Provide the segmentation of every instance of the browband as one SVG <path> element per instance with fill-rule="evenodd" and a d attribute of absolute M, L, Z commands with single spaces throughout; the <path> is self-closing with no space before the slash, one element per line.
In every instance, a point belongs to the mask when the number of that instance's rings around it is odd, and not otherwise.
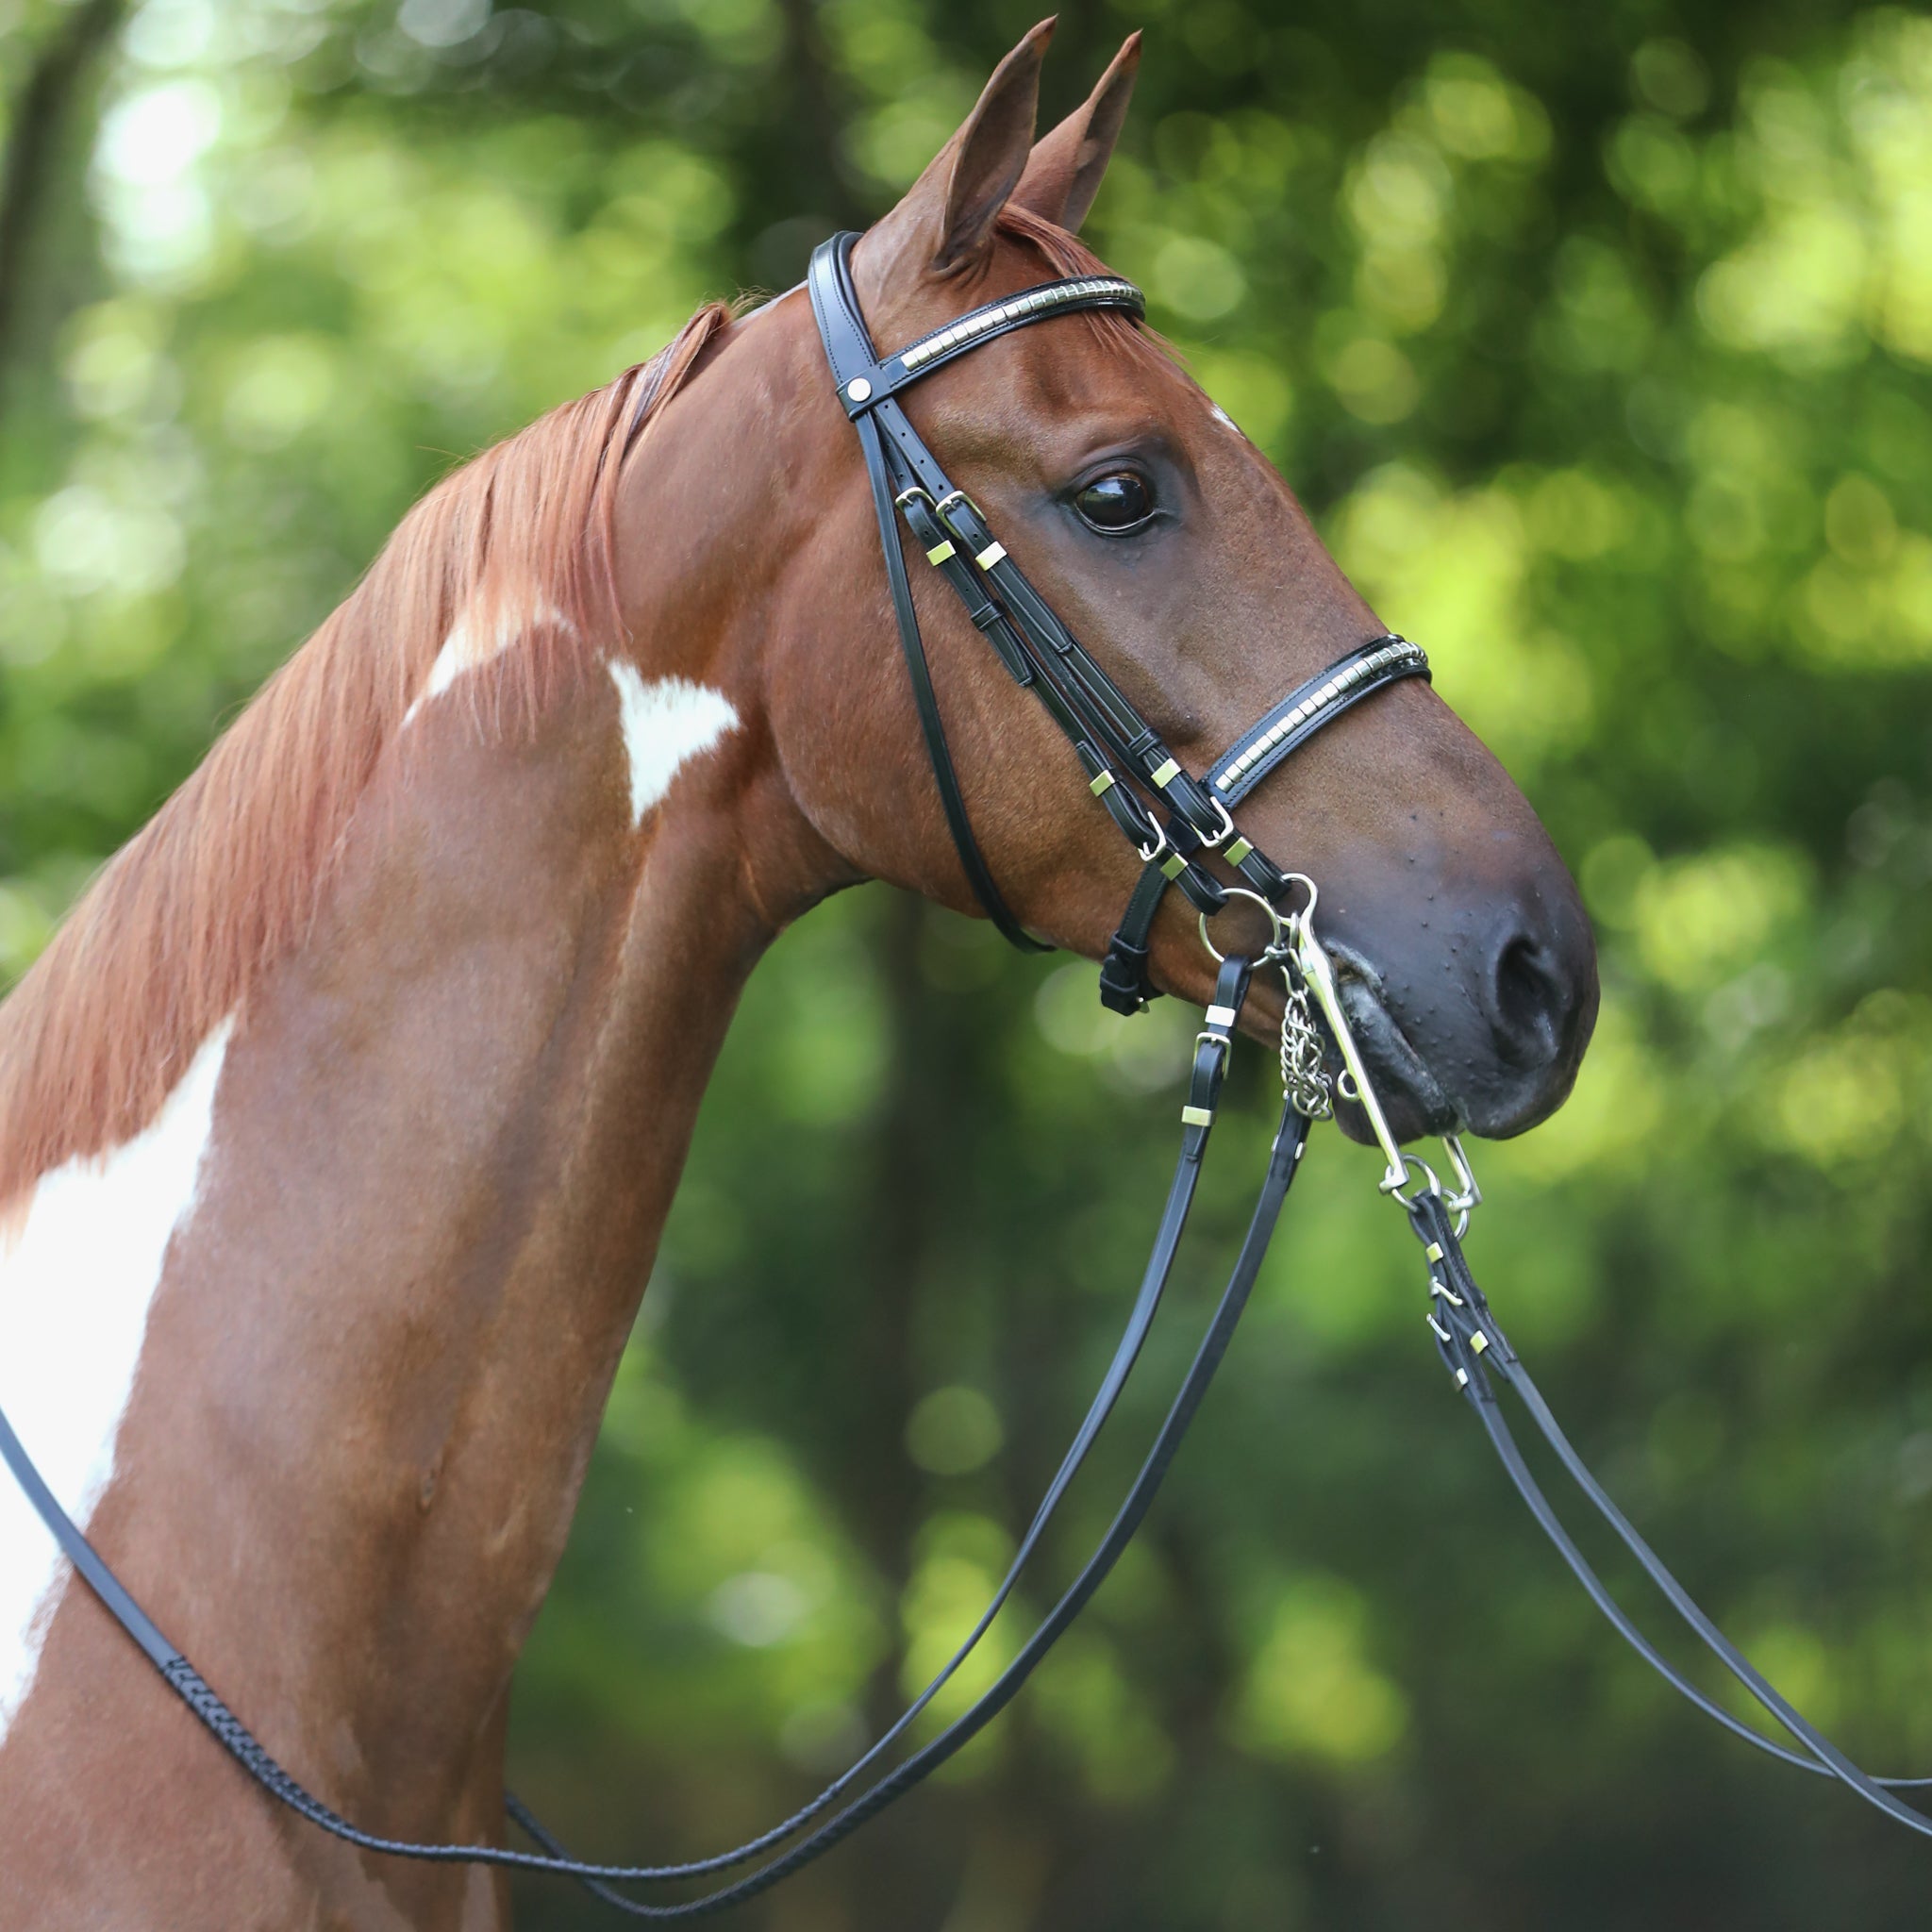
<path fill-rule="evenodd" d="M 1141 290 L 1122 278 L 1108 276 L 1073 279 L 1043 284 L 1004 300 L 988 303 L 841 382 L 840 393 L 849 414 L 856 415 L 969 351 L 1015 329 L 1054 315 L 1114 307 L 1141 318 L 1146 306 Z"/>

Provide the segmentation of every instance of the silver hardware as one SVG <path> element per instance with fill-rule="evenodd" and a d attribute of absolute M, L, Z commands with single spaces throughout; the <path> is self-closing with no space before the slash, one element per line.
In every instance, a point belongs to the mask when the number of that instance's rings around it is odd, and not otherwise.
<path fill-rule="evenodd" d="M 1428 1325 L 1439 1341 L 1445 1344 L 1451 1343 L 1452 1339 L 1450 1332 L 1437 1322 L 1432 1312 L 1425 1317 Z"/>
<path fill-rule="evenodd" d="M 1209 800 L 1221 821 L 1220 828 L 1210 836 L 1202 836 L 1202 844 L 1209 849 L 1219 848 L 1235 829 L 1233 822 L 1224 803 L 1210 795 Z M 1231 846 L 1226 855 L 1230 862 L 1238 864 L 1239 860 L 1234 856 L 1234 850 Z"/>
<path fill-rule="evenodd" d="M 1257 893 L 1241 887 L 1225 888 L 1226 897 L 1246 899 L 1259 907 L 1269 919 L 1273 936 L 1258 963 L 1277 962 L 1288 957 L 1288 937 L 1281 915 L 1270 902 Z M 1204 912 L 1199 915 L 1198 926 L 1203 944 L 1217 963 L 1224 963 L 1225 957 L 1215 948 L 1208 935 L 1208 913 Z M 1164 844 L 1166 836 L 1163 830 L 1161 837 Z M 1151 856 L 1143 853 L 1143 859 Z"/>
<path fill-rule="evenodd" d="M 1189 1104 L 1182 1107 L 1181 1115 L 1184 1124 L 1206 1127 L 1213 1124 L 1214 1117 L 1213 1110 Z"/>
<path fill-rule="evenodd" d="M 1209 1026 L 1229 1029 L 1235 1025 L 1238 1016 L 1234 1008 L 1211 1003 L 1206 1009 L 1206 1017 Z"/>
<path fill-rule="evenodd" d="M 1403 1176 L 1391 1188 L 1386 1175 L 1381 1189 L 1407 1208 L 1413 1205 L 1424 1192 L 1442 1197 L 1441 1178 L 1423 1158 L 1404 1152 L 1398 1156 L 1403 1167 Z M 1415 1191 L 1406 1195 L 1401 1191 L 1407 1184 L 1410 1170 L 1416 1174 Z"/>
<path fill-rule="evenodd" d="M 862 403 L 869 399 L 873 392 L 873 385 L 865 377 L 856 377 L 848 384 L 846 392 L 850 400 L 856 403 Z"/>
<path fill-rule="evenodd" d="M 1280 1032 L 1279 1060 L 1284 1097 L 1290 1100 L 1298 1113 L 1310 1122 L 1333 1118 L 1333 1096 L 1321 1039 L 1310 1013 L 1306 987 L 1296 979 L 1284 961 L 1283 972 L 1286 992 Z"/>
<path fill-rule="evenodd" d="M 1443 1144 L 1456 1170 L 1457 1191 L 1445 1197 L 1446 1205 L 1458 1211 L 1462 1218 L 1462 1225 L 1457 1228 L 1458 1240 L 1472 1210 L 1482 1204 L 1483 1196 L 1458 1134 L 1443 1135 Z"/>
<path fill-rule="evenodd" d="M 1165 828 L 1157 824 L 1154 828 L 1156 836 L 1152 843 L 1144 847 L 1136 845 L 1138 854 L 1143 863 L 1154 863 L 1168 848 L 1169 843 Z"/>
<path fill-rule="evenodd" d="M 1337 1086 L 1342 1096 L 1361 1106 L 1386 1163 L 1380 1189 L 1398 1197 L 1407 1179 L 1407 1161 L 1380 1107 L 1342 1007 L 1329 958 L 1314 934 L 1312 924 L 1316 894 L 1311 881 L 1303 880 L 1310 891 L 1309 903 L 1291 917 L 1293 957 L 1298 971 L 1324 1018 L 1344 1063 L 1345 1076 Z"/>
<path fill-rule="evenodd" d="M 1150 782 L 1158 788 L 1164 789 L 1181 772 L 1178 762 L 1170 756 L 1150 774 Z"/>

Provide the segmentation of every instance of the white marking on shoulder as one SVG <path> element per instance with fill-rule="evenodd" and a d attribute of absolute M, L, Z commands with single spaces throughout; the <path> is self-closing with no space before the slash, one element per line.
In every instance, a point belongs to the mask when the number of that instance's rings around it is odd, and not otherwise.
<path fill-rule="evenodd" d="M 0 1240 L 0 1404 L 55 1496 L 83 1529 L 114 1474 L 117 1435 L 130 1397 L 149 1317 L 172 1238 L 192 1214 L 232 1021 L 225 1020 L 208 1037 L 151 1123 L 131 1140 L 103 1154 L 70 1160 L 40 1176 L 22 1218 Z M 10 1474 L 0 1470 L 0 1742 L 31 1686 L 42 1646 L 72 1572 Z"/>
<path fill-rule="evenodd" d="M 708 751 L 741 722 L 736 710 L 721 691 L 676 676 L 646 682 L 636 667 L 625 660 L 612 659 L 608 666 L 618 691 L 622 727 L 629 762 L 634 824 L 641 824 L 647 811 L 663 798 L 683 763 Z"/>
<path fill-rule="evenodd" d="M 493 621 L 484 622 L 475 604 L 461 614 L 441 646 L 423 688 L 407 709 L 403 722 L 408 726 L 424 706 L 448 691 L 460 676 L 491 662 L 534 629 L 547 627 L 574 630 L 562 613 L 546 600 L 533 606 L 511 601 L 498 607 Z"/>

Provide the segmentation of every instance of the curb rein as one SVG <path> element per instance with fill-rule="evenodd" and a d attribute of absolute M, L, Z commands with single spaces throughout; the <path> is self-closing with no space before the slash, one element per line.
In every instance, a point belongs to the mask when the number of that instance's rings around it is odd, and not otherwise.
<path fill-rule="evenodd" d="M 1256 1280 L 1314 1122 L 1332 1115 L 1335 1094 L 1361 1105 L 1387 1163 L 1379 1187 L 1404 1206 L 1429 1265 L 1428 1323 L 1441 1357 L 1541 1527 L 1619 1634 L 1694 1707 L 1769 1756 L 1840 1781 L 1911 1829 L 1932 1837 L 1932 1822 L 1893 1794 L 1932 1781 L 1868 1776 L 1794 1710 L 1714 1626 L 1601 1489 L 1555 1421 L 1471 1274 L 1459 1240 L 1481 1195 L 1458 1140 L 1445 1137 L 1456 1187 L 1395 1143 L 1341 1007 L 1329 960 L 1312 928 L 1317 889 L 1305 874 L 1282 871 L 1237 830 L 1230 810 L 1312 735 L 1366 697 L 1405 677 L 1430 675 L 1424 650 L 1392 633 L 1366 641 L 1286 696 L 1195 780 L 1024 577 L 970 498 L 952 485 L 896 400 L 915 381 L 996 337 L 1049 317 L 1108 308 L 1143 316 L 1144 297 L 1130 282 L 1106 275 L 1055 281 L 977 308 L 887 358 L 875 354 L 849 273 L 854 233 L 821 243 L 809 264 L 809 296 L 841 402 L 858 435 L 878 522 L 888 581 L 917 712 L 952 837 L 974 895 L 1005 939 L 1028 953 L 1052 950 L 1024 931 L 1002 897 L 973 835 L 924 655 L 898 527 L 901 517 L 1017 683 L 1035 691 L 1074 747 L 1093 792 L 1143 863 L 1102 968 L 1101 999 L 1114 1011 L 1135 1013 L 1157 995 L 1147 976 L 1150 930 L 1170 885 L 1187 897 L 1220 971 L 1193 1058 L 1176 1169 L 1138 1295 L 1101 1386 L 990 1605 L 952 1657 L 894 1724 L 843 1774 L 784 1823 L 724 1855 L 663 1866 L 625 1866 L 575 1860 L 512 1793 L 506 1809 L 542 1851 L 399 1841 L 355 1827 L 289 1774 L 153 1622 L 67 1514 L 0 1412 L 0 1457 L 86 1584 L 189 1708 L 267 1793 L 309 1823 L 364 1851 L 434 1862 L 475 1863 L 571 1876 L 625 1914 L 661 1921 L 703 1916 L 753 1897 L 820 1857 L 944 1763 L 1001 1711 L 1109 1573 L 1149 1508 L 1218 1368 Z M 1195 1191 L 1239 1020 L 1257 966 L 1278 966 L 1287 987 L 1279 1054 L 1285 1096 L 1265 1178 L 1232 1274 L 1147 1457 L 1094 1555 L 996 1679 L 961 1715 L 785 1851 L 907 1732 L 960 1668 L 1008 1600 L 1133 1368 L 1162 1296 Z M 1699 1639 L 1805 1750 L 1791 1752 L 1732 1716 L 1666 1661 L 1612 1598 L 1562 1526 L 1522 1457 L 1493 1392 L 1491 1371 L 1513 1390 L 1569 1475 Z M 1260 906 L 1273 934 L 1257 959 L 1220 956 L 1208 937 L 1208 921 L 1236 896 Z M 657 1906 L 624 1897 L 612 1886 L 708 1877 L 769 1853 L 778 1855 L 738 1880 L 683 1903 Z M 1344 1068 L 1331 1082 L 1309 1006 L 1318 1007 Z M 1213 851 L 1246 883 L 1224 887 L 1201 863 Z M 1300 908 L 1280 909 L 1298 885 Z"/>

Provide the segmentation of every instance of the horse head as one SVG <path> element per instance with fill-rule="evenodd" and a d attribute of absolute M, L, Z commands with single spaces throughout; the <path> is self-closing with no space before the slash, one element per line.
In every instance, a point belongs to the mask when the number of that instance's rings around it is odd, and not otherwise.
<path fill-rule="evenodd" d="M 1088 313 L 1017 330 L 939 370 L 904 396 L 906 413 L 1036 586 L 1190 769 L 1198 773 L 1284 694 L 1386 628 L 1329 555 L 1285 479 L 1148 331 L 1118 315 Z M 1572 1088 L 1599 998 L 1592 935 L 1574 882 L 1536 814 L 1495 758 L 1425 682 L 1411 678 L 1353 710 L 1271 775 L 1242 806 L 1241 831 L 1280 863 L 1319 882 L 1322 935 L 1337 963 L 1343 1001 L 1398 1137 L 1457 1129 L 1509 1136 L 1547 1117 Z M 966 911 L 975 900 L 941 812 L 896 655 L 866 475 L 821 363 L 812 418 L 830 470 L 812 480 L 811 594 L 793 597 L 770 674 L 773 727 L 796 805 L 855 874 L 886 877 Z M 852 275 L 873 338 L 882 355 L 1052 275 L 1105 273 L 1073 235 L 1096 192 L 1124 115 L 1140 52 L 1130 39 L 1085 105 L 1036 144 L 1033 136 L 1045 22 L 1006 58 L 965 123 L 896 207 L 858 243 Z M 1001 895 L 1022 923 L 1067 949 L 1100 958 L 1136 877 L 1136 861 L 1088 793 L 1088 776 L 1035 696 L 1015 683 L 961 609 L 914 555 L 914 594 L 973 833 Z M 1171 901 L 1153 931 L 1151 975 L 1167 991 L 1205 1003 L 1213 974 L 1188 906 Z M 1248 1024 L 1263 1032 L 1273 1017 L 1261 1000 Z M 1358 1108 L 1343 1108 L 1343 1126 L 1363 1137 Z"/>

